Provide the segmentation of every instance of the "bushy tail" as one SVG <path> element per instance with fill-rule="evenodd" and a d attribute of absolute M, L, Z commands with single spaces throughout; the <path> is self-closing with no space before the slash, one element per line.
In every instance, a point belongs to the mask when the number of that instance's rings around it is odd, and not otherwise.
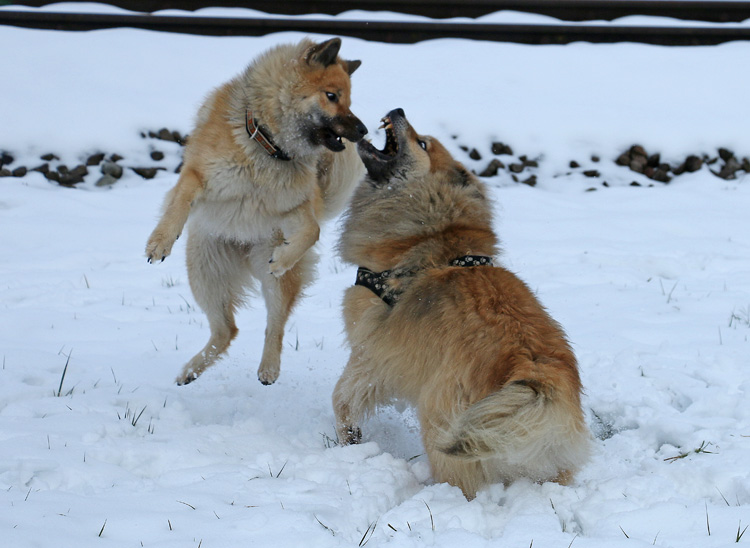
<path fill-rule="evenodd" d="M 488 396 L 471 406 L 453 420 L 451 427 L 444 437 L 444 445 L 441 450 L 448 455 L 473 460 L 492 457 L 499 452 L 506 452 L 522 438 L 528 437 L 533 429 L 542 422 L 545 410 L 545 398 L 538 390 L 531 381 L 518 381 L 507 385 L 501 390 Z"/>
<path fill-rule="evenodd" d="M 443 453 L 458 458 L 471 461 L 496 458 L 530 472 L 537 468 L 540 475 L 547 475 L 555 470 L 575 470 L 585 461 L 589 448 L 589 436 L 584 423 L 578 398 L 568 397 L 535 380 L 514 381 L 469 407 L 457 416 L 442 437 L 440 449 Z"/>

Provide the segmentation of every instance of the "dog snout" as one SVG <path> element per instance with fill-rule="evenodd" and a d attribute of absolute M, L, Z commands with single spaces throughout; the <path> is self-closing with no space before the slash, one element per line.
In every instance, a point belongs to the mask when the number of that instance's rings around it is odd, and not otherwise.
<path fill-rule="evenodd" d="M 334 130 L 340 137 L 344 137 L 353 142 L 359 142 L 368 132 L 367 128 L 355 115 L 350 115 L 340 121 L 340 123 L 334 126 Z"/>
<path fill-rule="evenodd" d="M 359 134 L 361 138 L 365 136 L 368 132 L 368 130 L 366 126 L 359 120 L 357 120 L 356 126 L 356 130 Z"/>

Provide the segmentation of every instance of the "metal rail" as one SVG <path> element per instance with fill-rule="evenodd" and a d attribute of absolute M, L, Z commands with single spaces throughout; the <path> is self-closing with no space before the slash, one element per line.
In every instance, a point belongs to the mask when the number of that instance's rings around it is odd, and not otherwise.
<path fill-rule="evenodd" d="M 61 13 L 56 12 L 0 10 L 0 25 L 10 25 L 29 28 L 77 31 L 126 27 L 150 30 L 216 36 L 258 36 L 276 32 L 291 31 L 355 37 L 368 40 L 397 43 L 410 43 L 439 38 L 459 38 L 532 44 L 564 44 L 580 41 L 596 43 L 632 42 L 673 46 L 710 45 L 739 40 L 750 40 L 750 27 L 724 26 L 673 26 L 643 27 L 608 24 L 590 25 L 556 24 L 543 25 L 487 23 L 364 21 L 329 19 L 263 18 L 245 18 L 124 14 Z"/>
<path fill-rule="evenodd" d="M 348 10 L 385 11 L 421 15 L 436 19 L 455 17 L 469 17 L 473 18 L 503 10 L 510 10 L 547 15 L 564 21 L 609 20 L 630 15 L 649 15 L 710 22 L 736 22 L 750 19 L 750 2 L 730 1 L 658 0 L 421 0 L 221 0 L 214 2 L 204 0 L 109 0 L 109 4 L 128 10 L 148 13 L 168 9 L 178 9 L 192 11 L 208 6 L 238 7 L 255 9 L 263 12 L 290 15 L 317 13 L 324 14 L 339 14 Z M 39 7 L 53 2 L 50 0 L 0 0 L 0 4 L 16 4 Z"/>

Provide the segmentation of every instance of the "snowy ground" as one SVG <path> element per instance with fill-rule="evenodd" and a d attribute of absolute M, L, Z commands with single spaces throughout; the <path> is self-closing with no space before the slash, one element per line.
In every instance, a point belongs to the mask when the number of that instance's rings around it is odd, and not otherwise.
<path fill-rule="evenodd" d="M 468 503 L 456 488 L 432 482 L 412 412 L 390 407 L 366 424 L 364 445 L 336 447 L 330 394 L 346 359 L 339 308 L 343 290 L 354 281 L 354 269 L 335 258 L 336 222 L 326 226 L 320 244 L 319 278 L 288 324 L 281 379 L 267 388 L 255 379 L 266 315 L 258 298 L 239 317 L 240 332 L 227 358 L 187 387 L 172 383 L 183 363 L 206 342 L 209 328 L 189 293 L 182 242 L 162 265 L 148 265 L 142 252 L 165 192 L 175 183 L 179 146 L 141 138 L 140 132 L 167 127 L 187 134 L 200 99 L 270 45 L 301 38 L 295 33 L 256 38 L 204 38 L 129 30 L 59 33 L 1 27 L 0 51 L 6 52 L 0 83 L 0 148 L 30 168 L 51 151 L 71 166 L 97 151 L 121 154 L 127 167 L 145 162 L 152 148 L 166 151 L 168 170 L 147 181 L 128 171 L 112 189 L 95 188 L 96 168 L 75 191 L 52 184 L 39 173 L 0 179 L 0 525 L 5 546 L 19 547 L 157 546 L 161 547 L 296 546 L 585 547 L 725 547 L 750 543 L 750 532 L 737 539 L 750 522 L 750 229 L 750 185 L 744 171 L 732 182 L 716 178 L 707 167 L 662 186 L 613 163 L 618 154 L 637 141 L 671 162 L 728 147 L 740 156 L 750 154 L 747 120 L 747 42 L 700 48 L 578 44 L 540 47 L 444 39 L 405 47 L 345 38 L 342 55 L 364 60 L 354 78 L 354 109 L 378 141 L 377 121 L 389 109 L 402 106 L 418 130 L 438 136 L 473 170 L 487 165 L 491 140 L 507 141 L 517 153 L 541 158 L 536 188 L 513 183 L 507 171 L 487 180 L 497 205 L 497 229 L 504 243 L 503 262 L 528 282 L 568 332 L 578 356 L 587 393 L 584 402 L 596 440 L 594 456 L 571 487 L 523 482 L 493 486 Z M 566 166 L 571 159 L 592 168 L 591 155 L 601 156 L 595 181 Z M 471 162 L 459 145 L 480 148 L 484 159 Z"/>

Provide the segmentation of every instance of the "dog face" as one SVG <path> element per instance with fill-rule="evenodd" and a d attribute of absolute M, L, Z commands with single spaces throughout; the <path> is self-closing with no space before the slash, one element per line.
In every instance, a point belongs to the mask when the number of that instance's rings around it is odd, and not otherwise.
<path fill-rule="evenodd" d="M 452 247 L 425 249 L 433 241 L 439 247 L 441 239 L 434 236 L 461 232 L 461 228 L 471 224 L 475 238 L 482 232 L 482 253 L 494 255 L 496 239 L 492 231 L 492 215 L 491 202 L 487 199 L 484 185 L 459 162 L 453 159 L 448 151 L 437 139 L 417 133 L 406 118 L 402 109 L 394 109 L 383 118 L 387 138 L 382 151 L 363 139 L 358 144 L 358 152 L 369 174 L 357 187 L 345 215 L 339 251 L 344 260 L 370 269 L 377 272 L 402 265 L 409 266 L 442 260 L 444 252 L 446 262 L 455 258 Z M 461 248 L 458 236 L 450 241 Z"/>
<path fill-rule="evenodd" d="M 423 177 L 430 173 L 439 173 L 448 171 L 457 164 L 441 143 L 432 137 L 419 135 L 407 120 L 401 108 L 390 111 L 382 120 L 386 133 L 386 141 L 383 151 L 377 150 L 369 141 L 359 141 L 358 152 L 366 167 L 371 182 L 378 185 L 386 183 L 402 182 Z"/>
<path fill-rule="evenodd" d="M 305 52 L 300 64 L 303 71 L 303 78 L 298 92 L 308 104 L 305 110 L 309 114 L 304 131 L 312 144 L 323 146 L 335 152 L 345 149 L 342 137 L 354 143 L 360 141 L 367 132 L 367 128 L 351 111 L 351 86 L 350 77 L 360 65 L 360 61 L 346 61 L 337 56 L 342 43 L 338 37 L 312 46 Z"/>

